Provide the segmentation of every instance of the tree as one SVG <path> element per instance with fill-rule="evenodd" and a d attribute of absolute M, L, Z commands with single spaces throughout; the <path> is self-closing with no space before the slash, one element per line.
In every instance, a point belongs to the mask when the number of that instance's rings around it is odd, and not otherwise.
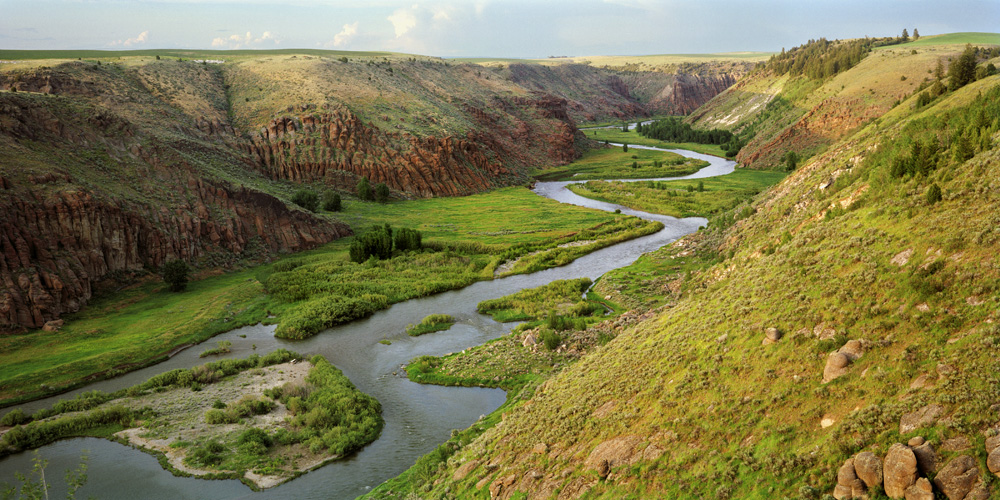
<path fill-rule="evenodd" d="M 626 143 L 624 144 L 623 145 L 623 152 L 628 152 L 628 144 Z"/>
<path fill-rule="evenodd" d="M 164 264 L 162 268 L 162 273 L 164 281 L 170 286 L 171 291 L 176 292 L 180 292 L 185 290 L 189 279 L 189 267 L 185 261 L 177 259 Z"/>
<path fill-rule="evenodd" d="M 967 44 L 965 49 L 960 57 L 950 65 L 948 70 L 949 82 L 949 87 L 952 91 L 958 89 L 975 80 L 976 60 L 976 53 L 971 44 Z"/>
<path fill-rule="evenodd" d="M 705 189 L 703 181 L 699 181 L 699 182 L 697 186 L 697 191 L 700 192 L 704 192 Z"/>
<path fill-rule="evenodd" d="M 373 226 L 366 232 L 356 237 L 350 246 L 349 251 L 350 258 L 353 262 L 360 263 L 364 262 L 373 257 L 380 260 L 391 258 L 393 242 L 391 234 L 391 230 L 387 224 L 384 226 Z"/>
<path fill-rule="evenodd" d="M 914 41 L 918 40 L 920 36 L 917 28 L 914 28 L 912 37 Z"/>
<path fill-rule="evenodd" d="M 415 250 L 419 250 L 422 246 L 422 236 L 419 231 L 408 228 L 400 228 L 395 231 L 394 240 L 395 249 L 400 251 Z"/>
<path fill-rule="evenodd" d="M 358 198 L 364 201 L 370 201 L 374 200 L 371 187 L 367 178 L 363 177 L 358 181 L 356 190 Z"/>
<path fill-rule="evenodd" d="M 784 157 L 785 166 L 786 170 L 791 171 L 796 169 L 800 159 L 797 153 L 793 151 L 788 151 Z"/>
<path fill-rule="evenodd" d="M 385 183 L 377 183 L 374 188 L 374 199 L 379 203 L 384 204 L 388 202 L 390 194 L 390 191 L 388 187 Z"/>
<path fill-rule="evenodd" d="M 908 32 L 906 28 L 904 28 L 901 37 L 902 42 L 906 42 L 909 41 L 909 36 Z"/>
<path fill-rule="evenodd" d="M 926 198 L 928 205 L 932 205 L 942 200 L 942 192 L 939 186 L 934 182 L 928 189 L 926 193 Z"/>
<path fill-rule="evenodd" d="M 302 189 L 296 192 L 292 198 L 292 202 L 312 212 L 316 212 L 318 205 L 318 196 L 314 191 Z"/>
<path fill-rule="evenodd" d="M 338 212 L 342 210 L 342 205 L 341 194 L 330 191 L 328 191 L 324 194 L 323 201 L 323 209 L 326 211 Z"/>

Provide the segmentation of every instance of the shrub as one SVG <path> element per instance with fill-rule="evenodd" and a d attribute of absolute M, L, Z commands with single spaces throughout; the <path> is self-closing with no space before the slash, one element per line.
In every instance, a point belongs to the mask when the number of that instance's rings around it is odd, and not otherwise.
<path fill-rule="evenodd" d="M 390 226 L 374 226 L 368 231 L 357 237 L 350 245 L 349 254 L 352 261 L 358 263 L 366 262 L 371 256 L 381 260 L 391 257 L 393 245 Z"/>
<path fill-rule="evenodd" d="M 388 202 L 390 194 L 390 191 L 388 187 L 385 183 L 379 183 L 374 186 L 374 199 L 379 203 L 384 204 Z"/>
<path fill-rule="evenodd" d="M 187 263 L 178 259 L 169 262 L 164 265 L 162 269 L 162 275 L 165 282 L 170 286 L 170 290 L 174 292 L 180 292 L 185 290 L 189 279 L 188 275 L 189 269 Z"/>
<path fill-rule="evenodd" d="M 292 196 L 292 202 L 312 212 L 316 212 L 318 205 L 318 196 L 314 191 L 308 190 L 299 190 Z"/>
<path fill-rule="evenodd" d="M 394 237 L 394 245 L 395 249 L 400 251 L 415 250 L 421 249 L 422 245 L 422 236 L 419 231 L 407 228 L 401 228 L 396 231 Z"/>
<path fill-rule="evenodd" d="M 359 199 L 366 201 L 371 201 L 374 199 L 371 187 L 367 178 L 362 177 L 357 183 L 356 192 Z"/>
<path fill-rule="evenodd" d="M 341 194 L 332 192 L 328 192 L 324 194 L 323 203 L 323 210 L 328 211 L 334 212 L 338 212 L 342 210 L 342 205 Z"/>
<path fill-rule="evenodd" d="M 939 186 L 935 183 L 928 188 L 926 195 L 926 200 L 929 205 L 933 205 L 938 202 L 942 200 L 942 192 Z"/>
<path fill-rule="evenodd" d="M 546 329 L 542 329 L 540 332 L 540 338 L 548 350 L 556 350 L 562 342 L 562 338 L 559 334 L 552 330 Z"/>

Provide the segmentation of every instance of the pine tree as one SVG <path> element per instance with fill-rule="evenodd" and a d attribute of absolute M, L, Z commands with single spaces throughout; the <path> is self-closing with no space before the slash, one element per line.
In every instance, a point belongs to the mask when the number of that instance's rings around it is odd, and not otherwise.
<path fill-rule="evenodd" d="M 918 31 L 917 28 L 914 28 L 913 33 L 913 37 L 912 37 L 914 41 L 918 40 L 920 36 Z"/>
<path fill-rule="evenodd" d="M 901 37 L 902 42 L 906 42 L 909 41 L 909 36 L 908 32 L 906 28 L 904 28 Z"/>

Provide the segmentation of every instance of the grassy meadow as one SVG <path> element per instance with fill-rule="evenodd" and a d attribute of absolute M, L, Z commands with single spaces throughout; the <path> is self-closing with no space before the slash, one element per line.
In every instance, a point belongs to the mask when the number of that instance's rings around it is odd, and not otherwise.
<path fill-rule="evenodd" d="M 533 254 L 510 272 L 529 272 L 551 266 L 564 264 L 589 251 L 656 230 L 658 225 L 641 222 L 637 219 L 565 205 L 538 196 L 523 188 L 509 188 L 470 197 L 391 202 L 385 205 L 347 200 L 345 212 L 338 214 L 358 232 L 385 222 L 422 231 L 426 250 L 399 254 L 388 260 L 358 264 L 350 262 L 347 251 L 353 238 L 342 239 L 315 250 L 301 253 L 255 268 L 194 279 L 184 293 L 170 293 L 155 275 L 125 291 L 99 298 L 81 312 L 67 317 L 65 326 L 58 332 L 34 331 L 0 338 L 0 401 L 6 405 L 66 390 L 94 378 L 104 378 L 154 362 L 178 347 L 203 341 L 212 336 L 243 325 L 264 322 L 294 325 L 298 318 L 315 318 L 362 303 L 381 305 L 468 285 L 475 281 L 492 278 L 495 267 L 505 260 Z M 374 311 L 369 306 L 333 319 L 346 321 Z M 594 240 L 586 245 L 558 248 L 563 243 Z"/>
<path fill-rule="evenodd" d="M 630 148 L 626 151 L 620 145 L 586 151 L 581 158 L 565 166 L 553 167 L 535 171 L 533 175 L 537 180 L 544 181 L 632 178 L 649 178 L 681 176 L 691 174 L 708 165 L 705 161 L 686 158 L 676 153 Z"/>
<path fill-rule="evenodd" d="M 732 173 L 724 176 L 702 179 L 663 181 L 639 181 L 635 182 L 593 181 L 567 186 L 572 192 L 585 197 L 622 205 L 634 209 L 677 217 L 710 216 L 727 211 L 746 201 L 767 188 L 781 181 L 788 174 L 784 172 L 737 169 Z"/>
<path fill-rule="evenodd" d="M 599 128 L 582 130 L 589 138 L 601 142 L 605 141 L 624 144 L 649 146 L 670 149 L 682 149 L 715 156 L 724 157 L 724 152 L 721 147 L 717 145 L 694 143 L 683 143 L 667 142 L 645 137 L 633 130 L 625 132 L 618 125 L 610 128 Z"/>

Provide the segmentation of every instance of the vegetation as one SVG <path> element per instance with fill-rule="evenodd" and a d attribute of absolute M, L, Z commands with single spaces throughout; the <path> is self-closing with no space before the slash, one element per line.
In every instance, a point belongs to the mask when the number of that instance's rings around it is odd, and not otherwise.
<path fill-rule="evenodd" d="M 433 314 L 426 316 L 418 325 L 408 325 L 406 329 L 406 333 L 411 336 L 419 336 L 425 334 L 449 329 L 455 322 L 452 316 L 445 314 Z"/>
<path fill-rule="evenodd" d="M 390 194 L 390 191 L 388 187 L 385 183 L 379 183 L 374 186 L 373 193 L 374 199 L 376 202 L 384 204 L 388 202 Z"/>
<path fill-rule="evenodd" d="M 735 157 L 743 144 L 732 132 L 723 129 L 701 130 L 693 129 L 690 124 L 685 122 L 679 117 L 667 117 L 669 118 L 654 121 L 647 125 L 637 127 L 637 131 L 643 136 L 667 142 L 708 144 L 719 145 L 725 153 L 726 157 Z"/>
<path fill-rule="evenodd" d="M 198 356 L 204 358 L 213 355 L 226 354 L 231 352 L 232 342 L 230 341 L 217 341 L 217 348 L 210 349 L 203 352 Z"/>
<path fill-rule="evenodd" d="M 48 460 L 43 460 L 34 452 L 31 471 L 27 473 L 15 472 L 16 485 L 11 485 L 5 481 L 0 484 L 0 496 L 5 499 L 41 500 L 48 497 L 51 486 L 49 482 L 45 477 L 45 470 L 48 466 Z M 64 480 L 67 486 L 66 497 L 69 500 L 76 498 L 76 492 L 87 483 L 87 455 L 82 455 L 80 465 L 74 470 L 66 470 Z"/>
<path fill-rule="evenodd" d="M 323 210 L 333 212 L 340 212 L 342 209 L 342 200 L 340 194 L 332 191 L 327 191 L 323 197 L 323 204 L 322 206 Z"/>
<path fill-rule="evenodd" d="M 782 54 L 773 56 L 767 63 L 765 67 L 778 75 L 787 74 L 794 76 L 804 75 L 814 79 L 824 79 L 848 70 L 856 65 L 876 47 L 903 43 L 909 40 L 901 38 L 867 38 L 832 42 L 824 38 L 816 40 L 811 40 L 805 45 L 794 47 L 786 52 L 783 48 Z"/>
<path fill-rule="evenodd" d="M 169 285 L 171 291 L 176 292 L 180 292 L 186 290 L 189 279 L 189 268 L 186 262 L 182 260 L 177 259 L 168 262 L 163 266 L 162 271 L 163 280 Z"/>
<path fill-rule="evenodd" d="M 576 316 L 588 316 L 600 307 L 582 299 L 583 294 L 593 284 L 589 278 L 581 278 L 572 280 L 556 280 L 544 286 L 520 291 L 504 297 L 483 301 L 477 304 L 477 312 L 489 314 L 494 320 L 502 322 L 534 320 L 538 320 L 550 315 L 550 311 L 556 310 Z"/>
<path fill-rule="evenodd" d="M 634 209 L 677 217 L 710 216 L 731 210 L 784 178 L 786 174 L 782 172 L 739 169 L 725 176 L 694 180 L 618 182 L 612 181 L 595 181 L 567 186 L 571 191 L 582 196 L 625 206 Z"/>
<path fill-rule="evenodd" d="M 687 158 L 675 153 L 635 148 L 629 153 L 613 148 L 603 148 L 588 151 L 578 160 L 565 166 L 548 168 L 534 172 L 534 177 L 541 181 L 578 180 L 620 178 L 649 178 L 681 176 L 691 174 L 708 165 L 705 161 Z"/>
<path fill-rule="evenodd" d="M 292 202 L 311 212 L 316 212 L 319 206 L 319 200 L 318 196 L 313 190 L 297 190 L 292 198 Z"/>
<path fill-rule="evenodd" d="M 363 201 L 374 201 L 374 194 L 372 189 L 367 178 L 363 177 L 359 179 L 356 188 L 356 194 L 359 199 Z"/>

